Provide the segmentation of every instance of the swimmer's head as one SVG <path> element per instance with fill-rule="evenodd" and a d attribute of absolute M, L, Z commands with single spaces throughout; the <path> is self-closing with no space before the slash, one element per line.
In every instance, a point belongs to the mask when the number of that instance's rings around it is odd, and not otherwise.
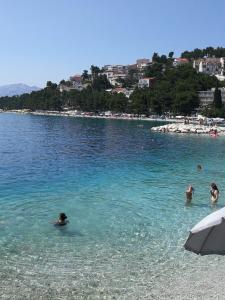
<path fill-rule="evenodd" d="M 63 221 L 64 221 L 68 218 L 67 217 L 65 213 L 60 213 L 59 215 L 59 219 Z"/>
<path fill-rule="evenodd" d="M 215 183 L 211 183 L 211 188 L 215 190 L 218 190 L 218 188 L 216 184 Z"/>
<path fill-rule="evenodd" d="M 202 168 L 202 167 L 199 163 L 197 166 L 198 171 L 199 170 L 203 169 Z"/>

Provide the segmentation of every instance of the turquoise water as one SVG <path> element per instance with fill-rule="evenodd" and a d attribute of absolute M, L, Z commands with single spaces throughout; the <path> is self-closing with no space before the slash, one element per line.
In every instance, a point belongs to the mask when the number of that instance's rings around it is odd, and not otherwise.
<path fill-rule="evenodd" d="M 153 122 L 85 119 L 8 114 L 0 114 L 0 153 L 1 157 L 0 172 L 0 278 L 1 282 L 0 295 L 1 299 L 188 299 L 195 297 L 206 300 L 205 292 L 209 297 L 223 297 L 219 283 L 224 276 L 223 269 L 224 258 L 215 256 L 203 257 L 184 251 L 183 246 L 189 231 L 202 217 L 225 205 L 224 189 L 225 185 L 225 136 L 214 139 L 208 136 L 154 133 L 150 131 L 151 126 L 157 125 Z M 209 191 L 211 182 L 216 182 L 222 193 L 217 207 L 211 207 Z M 58 217 L 58 212 L 66 212 L 70 222 L 66 228 L 56 228 L 50 223 Z M 195 187 L 193 205 L 186 207 L 184 193 L 189 183 Z M 197 171 L 197 164 L 203 165 L 203 171 Z"/>

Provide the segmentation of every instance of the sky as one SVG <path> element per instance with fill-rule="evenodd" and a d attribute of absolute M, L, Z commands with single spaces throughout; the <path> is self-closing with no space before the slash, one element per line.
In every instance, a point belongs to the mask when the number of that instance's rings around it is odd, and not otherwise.
<path fill-rule="evenodd" d="M 92 64 L 101 67 L 106 64 L 133 64 L 139 58 L 151 58 L 153 53 L 166 54 L 173 50 L 177 58 L 183 51 L 198 48 L 225 46 L 225 0 L 219 0 L 134 0 L 60 0 L 0 0 L 0 85 L 16 83 L 22 83 L 44 87 L 48 80 L 55 82 L 66 79 L 75 74 L 81 74 L 84 69 L 89 70 Z"/>

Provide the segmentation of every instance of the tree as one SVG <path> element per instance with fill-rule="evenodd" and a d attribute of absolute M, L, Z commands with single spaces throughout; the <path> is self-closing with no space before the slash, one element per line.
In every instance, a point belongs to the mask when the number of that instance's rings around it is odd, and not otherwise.
<path fill-rule="evenodd" d="M 107 89 L 111 87 L 111 85 L 106 76 L 107 75 L 99 75 L 98 77 L 94 78 L 92 85 L 93 89 L 100 91 L 103 90 Z"/>
<path fill-rule="evenodd" d="M 57 84 L 55 83 L 50 82 L 52 81 L 47 81 L 46 86 L 47 88 L 56 89 L 57 88 Z"/>
<path fill-rule="evenodd" d="M 165 64 L 167 63 L 167 56 L 165 55 L 161 55 L 160 59 L 160 63 Z"/>
<path fill-rule="evenodd" d="M 65 85 L 66 81 L 64 79 L 60 81 L 60 84 Z"/>
<path fill-rule="evenodd" d="M 109 98 L 108 104 L 109 106 L 109 110 L 113 112 L 126 112 L 127 107 L 128 103 L 128 99 L 124 94 L 120 93 L 114 93 L 116 94 L 112 94 Z M 108 96 L 107 97 L 108 99 Z"/>
<path fill-rule="evenodd" d="M 194 91 L 190 91 L 184 90 L 178 92 L 174 95 L 174 99 L 172 109 L 173 107 L 173 112 L 177 113 L 181 113 L 185 115 L 189 115 L 197 106 L 198 108 L 199 103 L 198 96 L 196 92 Z"/>
<path fill-rule="evenodd" d="M 89 79 L 88 70 L 83 70 L 82 77 L 83 82 L 84 81 Z"/>
<path fill-rule="evenodd" d="M 223 104 L 222 103 L 221 91 L 222 90 L 218 89 L 218 83 L 214 92 L 214 97 L 213 104 L 215 109 L 219 109 L 222 108 Z"/>
<path fill-rule="evenodd" d="M 61 80 L 59 84 L 63 85 L 64 86 L 71 87 L 72 86 L 72 82 L 70 80 L 66 81 L 64 80 L 65 79 Z"/>
<path fill-rule="evenodd" d="M 163 65 L 160 63 L 154 63 L 153 65 L 147 66 L 145 70 L 144 71 L 144 76 L 147 77 L 156 77 L 157 79 L 161 79 L 163 74 Z"/>
<path fill-rule="evenodd" d="M 99 67 L 92 65 L 91 66 L 91 72 L 92 80 L 93 80 L 98 77 L 98 75 L 101 71 Z"/>
<path fill-rule="evenodd" d="M 169 51 L 168 57 L 172 59 L 174 54 L 175 53 L 171 51 L 170 53 Z"/>
<path fill-rule="evenodd" d="M 152 57 L 152 61 L 155 63 L 167 64 L 168 60 L 166 55 L 163 55 L 159 56 L 158 53 L 154 53 Z"/>
<path fill-rule="evenodd" d="M 131 113 L 137 114 L 139 115 L 144 114 L 147 116 L 148 116 L 150 111 L 149 108 L 150 108 L 149 103 L 150 101 L 148 91 L 150 89 L 135 89 L 135 90 L 130 97 L 131 104 L 130 107 Z"/>
<path fill-rule="evenodd" d="M 152 62 L 159 62 L 160 57 L 159 57 L 158 53 L 154 52 L 152 58 Z"/>
<path fill-rule="evenodd" d="M 208 47 L 204 49 L 199 49 L 197 48 L 193 50 L 195 51 L 184 51 L 181 55 L 182 58 L 193 59 L 202 58 L 206 56 L 209 57 L 214 57 L 212 56 L 219 57 L 224 57 L 225 55 L 225 48 L 221 47 L 214 48 L 212 47 Z"/>

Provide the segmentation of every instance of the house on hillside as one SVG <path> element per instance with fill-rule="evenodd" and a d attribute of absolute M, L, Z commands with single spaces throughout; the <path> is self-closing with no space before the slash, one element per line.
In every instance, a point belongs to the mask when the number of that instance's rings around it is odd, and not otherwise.
<path fill-rule="evenodd" d="M 204 73 L 210 75 L 219 75 L 223 76 L 224 74 L 224 60 L 225 60 L 222 56 L 222 58 L 217 58 L 213 57 L 215 58 L 206 58 L 194 60 L 193 64 L 193 68 L 194 68 L 198 71 L 196 72 Z"/>
<path fill-rule="evenodd" d="M 138 84 L 138 88 L 147 88 L 151 87 L 154 83 L 156 79 L 155 77 L 145 77 L 140 79 L 139 78 Z"/>
<path fill-rule="evenodd" d="M 140 70 L 141 70 L 147 67 L 150 63 L 150 59 L 143 58 L 141 59 L 137 59 L 136 64 L 137 64 L 137 68 Z"/>
<path fill-rule="evenodd" d="M 134 90 L 133 89 L 129 89 L 120 87 L 116 87 L 116 88 L 104 90 L 107 92 L 113 94 L 123 94 L 128 98 L 130 97 Z"/>
<path fill-rule="evenodd" d="M 189 60 L 185 58 L 175 58 L 173 61 L 173 66 L 175 67 L 189 63 Z"/>
<path fill-rule="evenodd" d="M 72 86 L 75 90 L 79 90 L 80 91 L 84 89 L 84 85 L 82 83 L 82 76 L 80 75 L 75 75 L 73 76 L 70 77 L 71 84 L 72 82 Z"/>
<path fill-rule="evenodd" d="M 132 94 L 134 90 L 132 89 L 128 89 L 120 87 L 118 87 L 111 90 L 112 94 L 113 93 L 121 94 L 119 93 L 123 94 L 128 98 L 129 98 L 131 94 Z"/>
<path fill-rule="evenodd" d="M 71 76 L 69 81 L 70 83 L 70 85 L 60 84 L 59 87 L 60 92 L 74 90 L 82 91 L 83 89 L 87 88 L 88 84 L 89 85 L 88 83 L 84 84 L 82 82 L 82 76 L 80 75 L 73 75 L 75 76 Z"/>
<path fill-rule="evenodd" d="M 115 86 L 115 85 L 119 84 L 119 79 L 125 79 L 127 75 L 129 70 L 128 71 L 128 66 L 124 65 L 106 65 L 101 69 L 103 69 L 103 73 L 102 74 L 106 76 L 111 85 Z"/>

